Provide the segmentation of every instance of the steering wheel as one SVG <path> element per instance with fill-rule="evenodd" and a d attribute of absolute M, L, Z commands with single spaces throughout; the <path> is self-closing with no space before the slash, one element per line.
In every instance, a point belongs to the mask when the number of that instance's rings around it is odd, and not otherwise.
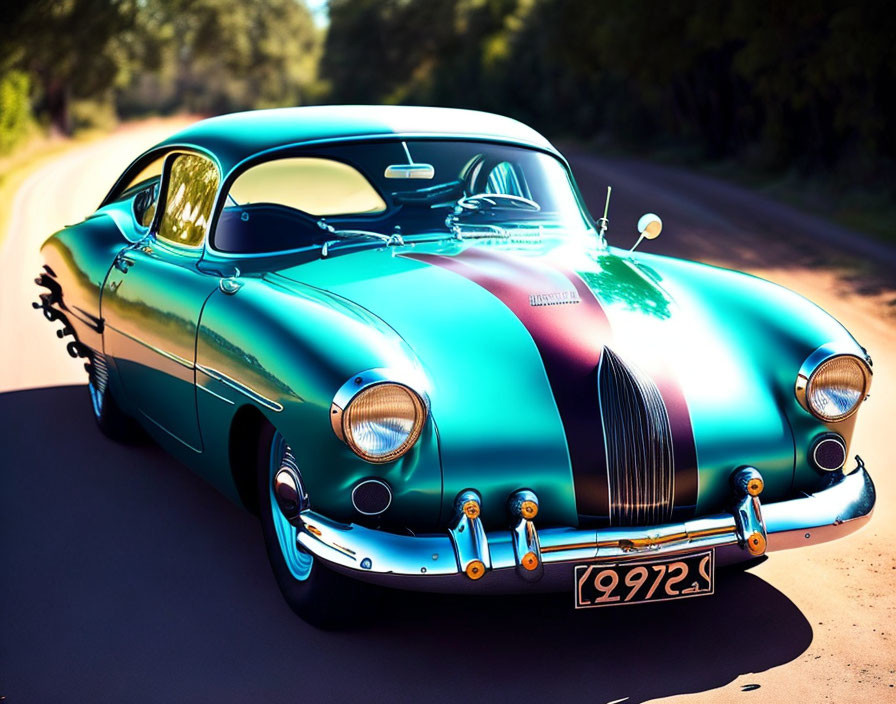
<path fill-rule="evenodd" d="M 536 212 L 541 211 L 541 206 L 536 201 L 520 196 L 496 193 L 479 193 L 460 198 L 456 203 L 457 208 L 470 211 L 482 210 L 489 208 L 510 208 L 528 210 Z"/>

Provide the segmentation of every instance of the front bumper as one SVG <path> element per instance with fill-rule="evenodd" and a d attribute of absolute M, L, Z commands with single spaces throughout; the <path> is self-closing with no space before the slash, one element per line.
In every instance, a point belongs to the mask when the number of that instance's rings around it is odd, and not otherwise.
<path fill-rule="evenodd" d="M 856 531 L 870 519 L 875 501 L 875 488 L 860 459 L 857 469 L 848 475 L 832 473 L 830 485 L 820 491 L 779 502 L 760 505 L 758 497 L 736 490 L 733 511 L 697 518 L 682 523 L 643 527 L 614 527 L 593 529 L 549 528 L 535 531 L 533 522 L 522 520 L 513 528 L 485 533 L 478 521 L 461 517 L 455 528 L 445 534 L 412 536 L 389 533 L 352 524 L 339 524 L 306 509 L 295 520 L 298 544 L 335 570 L 360 580 L 403 589 L 445 592 L 502 593 L 561 590 L 572 587 L 573 564 L 633 560 L 714 550 L 718 566 L 751 560 L 767 551 L 786 549 L 830 541 Z M 477 560 L 483 567 L 481 578 L 470 578 L 470 567 Z M 523 556 L 534 550 L 538 565 L 525 567 Z"/>

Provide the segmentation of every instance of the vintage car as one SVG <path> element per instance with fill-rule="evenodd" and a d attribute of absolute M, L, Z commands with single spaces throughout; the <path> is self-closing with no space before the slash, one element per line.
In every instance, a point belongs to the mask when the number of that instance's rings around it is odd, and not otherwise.
<path fill-rule="evenodd" d="M 46 241 L 39 308 L 86 366 L 90 403 L 102 432 L 125 441 L 141 429 L 232 499 L 258 513 L 276 581 L 294 611 L 319 626 L 346 621 L 370 586 L 467 593 L 569 590 L 578 608 L 711 594 L 718 565 L 752 565 L 769 551 L 819 543 L 853 532 L 871 517 L 876 492 L 860 458 L 846 465 L 857 411 L 868 395 L 872 372 L 870 356 L 839 323 L 802 297 L 757 278 L 697 263 L 608 246 L 606 217 L 591 218 L 564 159 L 544 137 L 517 121 L 486 113 L 436 108 L 343 106 L 265 110 L 203 120 L 149 150 L 124 171 L 96 212 Z M 643 239 L 659 235 L 660 218 L 647 214 L 638 225 Z"/>

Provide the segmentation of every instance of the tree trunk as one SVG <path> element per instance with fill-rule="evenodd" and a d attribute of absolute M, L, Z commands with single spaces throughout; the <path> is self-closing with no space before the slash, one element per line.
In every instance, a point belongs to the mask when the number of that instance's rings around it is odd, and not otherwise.
<path fill-rule="evenodd" d="M 72 132 L 72 124 L 70 110 L 70 90 L 68 84 L 52 77 L 45 83 L 45 97 L 47 108 L 51 121 L 51 129 L 54 133 L 69 136 Z"/>

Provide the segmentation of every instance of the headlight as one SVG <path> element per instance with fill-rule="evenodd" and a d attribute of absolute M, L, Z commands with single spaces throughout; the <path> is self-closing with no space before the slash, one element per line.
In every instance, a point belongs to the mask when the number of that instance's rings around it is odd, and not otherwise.
<path fill-rule="evenodd" d="M 804 404 L 808 410 L 821 419 L 831 422 L 844 420 L 853 414 L 867 394 L 870 378 L 870 369 L 858 358 L 851 355 L 841 355 L 830 357 L 818 365 L 804 382 Z M 798 381 L 798 392 L 801 387 Z M 801 378 L 806 378 L 801 372 Z"/>
<path fill-rule="evenodd" d="M 334 402 L 332 413 L 334 431 L 362 459 L 375 463 L 389 462 L 402 456 L 412 447 L 419 437 L 426 418 L 426 407 L 418 394 L 404 385 L 388 382 L 369 385 L 352 397 L 343 410 Z"/>

